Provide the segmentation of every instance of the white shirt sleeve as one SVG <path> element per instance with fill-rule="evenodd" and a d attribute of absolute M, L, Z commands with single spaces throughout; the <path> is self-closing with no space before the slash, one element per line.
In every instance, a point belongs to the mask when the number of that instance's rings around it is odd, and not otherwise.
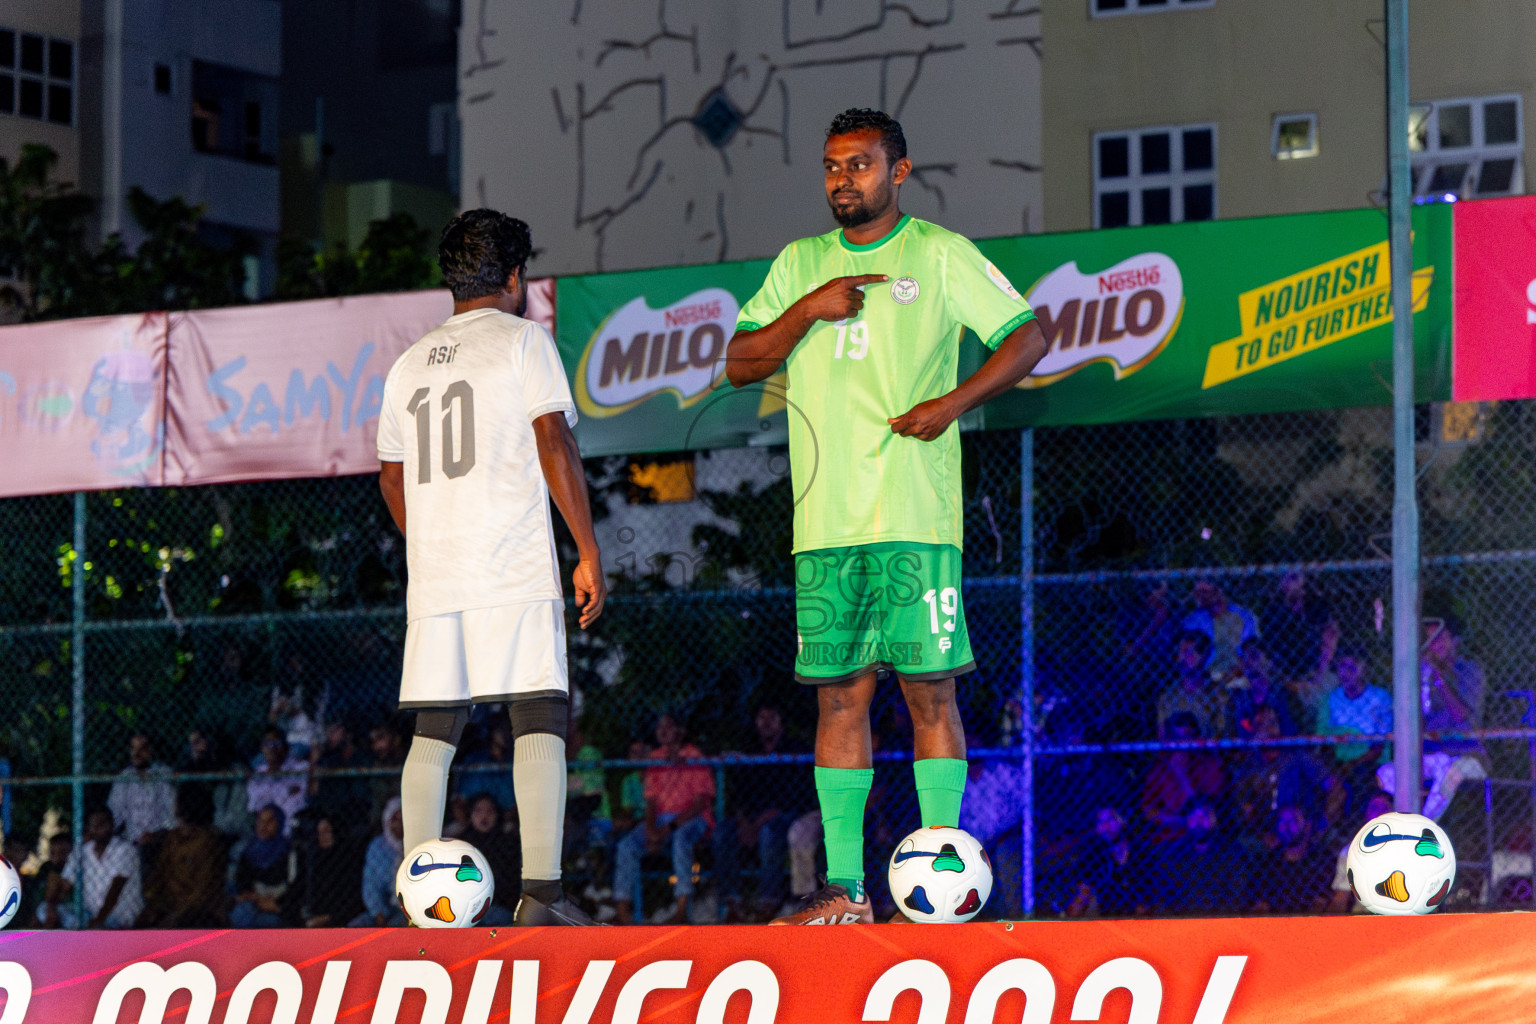
<path fill-rule="evenodd" d="M 126 841 L 110 842 L 102 858 L 102 865 L 107 875 L 108 885 L 114 877 L 132 878 L 138 871 L 138 856 L 136 848 Z"/>
<path fill-rule="evenodd" d="M 404 445 L 394 399 L 394 384 L 399 363 L 394 366 L 386 378 L 383 400 L 378 418 L 377 450 L 380 461 L 387 462 L 403 462 L 405 454 Z"/>
<path fill-rule="evenodd" d="M 513 353 L 514 365 L 521 379 L 529 421 L 553 412 L 564 411 L 569 426 L 576 425 L 577 417 L 569 385 L 554 340 L 542 325 L 529 323 Z"/>

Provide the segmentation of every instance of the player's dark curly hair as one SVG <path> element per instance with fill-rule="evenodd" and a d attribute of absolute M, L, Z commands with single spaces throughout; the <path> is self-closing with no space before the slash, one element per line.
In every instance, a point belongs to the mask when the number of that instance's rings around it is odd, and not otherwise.
<path fill-rule="evenodd" d="M 497 211 L 482 208 L 462 212 L 443 229 L 438 249 L 439 263 L 444 281 L 458 302 L 495 294 L 504 288 L 509 277 L 514 271 L 525 266 L 532 253 L 531 234 L 526 222 Z"/>
<path fill-rule="evenodd" d="M 880 134 L 881 144 L 891 165 L 907 156 L 907 147 L 901 124 L 883 112 L 867 108 L 849 108 L 834 117 L 827 131 L 827 138 L 865 131 L 874 131 Z"/>

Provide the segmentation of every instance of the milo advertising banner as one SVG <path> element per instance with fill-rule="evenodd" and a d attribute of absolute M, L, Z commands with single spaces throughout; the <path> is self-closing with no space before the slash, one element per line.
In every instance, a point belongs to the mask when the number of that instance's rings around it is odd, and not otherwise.
<path fill-rule="evenodd" d="M 961 426 L 1001 428 L 1254 413 L 1390 403 L 1392 324 L 1390 261 L 1383 213 L 1365 210 L 985 240 L 977 246 L 1029 298 L 1051 348 L 1031 376 Z M 582 417 L 576 432 L 586 455 L 776 444 L 784 441 L 786 397 L 778 377 L 739 392 L 723 380 L 723 358 L 740 306 L 758 289 L 770 262 L 761 261 L 564 278 L 557 285 L 557 338 Z M 1444 400 L 1450 396 L 1452 208 L 1436 205 L 1414 210 L 1414 293 L 1417 401 Z M 987 353 L 969 334 L 962 343 L 962 374 L 972 371 Z"/>

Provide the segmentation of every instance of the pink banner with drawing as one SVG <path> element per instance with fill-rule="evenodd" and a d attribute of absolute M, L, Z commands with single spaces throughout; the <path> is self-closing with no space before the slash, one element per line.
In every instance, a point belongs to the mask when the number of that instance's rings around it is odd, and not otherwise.
<path fill-rule="evenodd" d="M 452 298 L 446 291 L 426 291 L 201 311 L 172 315 L 167 373 L 165 485 L 356 474 L 377 471 L 376 430 L 385 376 L 400 353 L 452 314 Z M 531 281 L 527 317 L 553 325 L 553 280 Z"/>
<path fill-rule="evenodd" d="M 167 317 L 161 313 L 32 324 L 0 329 L 0 444 L 5 472 L 0 474 L 0 497 L 129 486 L 159 485 L 163 480 L 165 376 Z"/>

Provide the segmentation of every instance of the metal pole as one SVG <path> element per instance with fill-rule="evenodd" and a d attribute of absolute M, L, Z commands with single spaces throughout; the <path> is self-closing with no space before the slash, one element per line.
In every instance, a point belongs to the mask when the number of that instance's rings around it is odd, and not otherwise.
<path fill-rule="evenodd" d="M 1420 809 L 1422 772 L 1419 637 L 1419 522 L 1415 488 L 1416 470 L 1414 439 L 1414 368 L 1412 290 L 1411 203 L 1413 190 L 1408 152 L 1408 0 L 1385 0 L 1387 51 L 1387 115 L 1391 288 L 1393 313 L 1393 424 L 1395 471 L 1395 491 L 1392 521 L 1392 573 L 1395 808 L 1416 813 Z"/>
<path fill-rule="evenodd" d="M 1021 763 L 1021 903 L 1024 916 L 1033 916 L 1035 907 L 1034 836 L 1033 814 L 1034 794 L 1034 747 L 1033 696 L 1035 679 L 1033 563 L 1034 503 L 1033 485 L 1034 469 L 1034 441 L 1032 427 L 1020 430 L 1020 693 Z"/>
<path fill-rule="evenodd" d="M 85 575 L 87 527 L 85 492 L 75 492 L 74 497 L 73 547 L 70 577 L 73 612 L 73 626 L 71 638 L 72 688 L 71 710 L 72 800 L 72 832 L 79 870 L 74 881 L 73 903 L 76 921 L 84 923 L 84 787 L 85 761 L 84 757 L 85 675 Z"/>

